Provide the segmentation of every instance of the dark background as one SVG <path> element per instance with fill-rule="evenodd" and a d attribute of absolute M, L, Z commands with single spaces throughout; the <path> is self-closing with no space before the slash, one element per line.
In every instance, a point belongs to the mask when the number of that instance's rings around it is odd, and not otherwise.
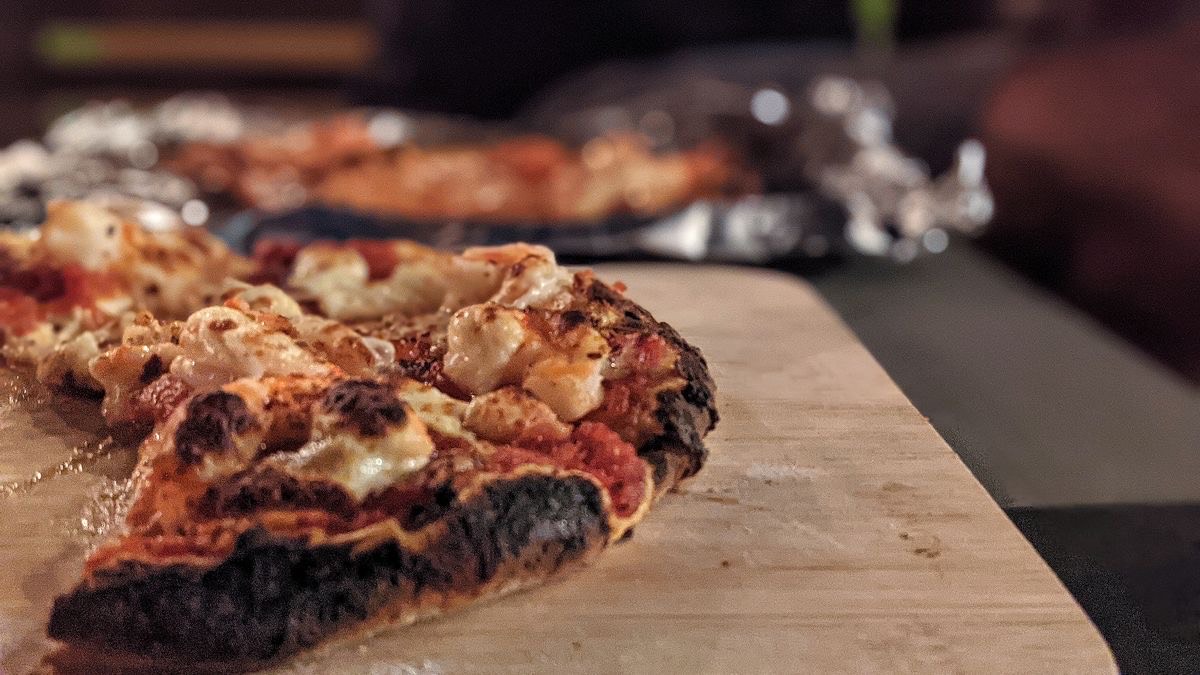
<path fill-rule="evenodd" d="M 1200 3 L 1172 0 L 903 0 L 895 20 L 895 51 L 867 69 L 853 47 L 857 31 L 850 3 L 819 0 L 784 2 L 610 0 L 606 2 L 414 0 L 331 3 L 312 0 L 181 2 L 22 0 L 7 8 L 0 34 L 0 142 L 39 134 L 53 118 L 96 97 L 152 102 L 183 90 L 213 87 L 236 99 L 317 112 L 348 103 L 384 104 L 502 119 L 586 90 L 589 70 L 618 67 L 631 91 L 648 81 L 670 81 L 674 67 L 705 68 L 752 83 L 798 81 L 827 69 L 883 78 L 896 96 L 898 144 L 941 169 L 963 137 L 980 136 L 989 151 L 987 175 L 996 197 L 996 220 L 978 243 L 956 242 L 945 262 L 932 259 L 906 269 L 852 261 L 814 281 L 1002 504 L 1006 504 L 997 458 L 973 451 L 971 431 L 957 426 L 974 396 L 986 404 L 984 389 L 956 397 L 948 417 L 928 408 L 962 388 L 952 373 L 913 363 L 904 343 L 906 316 L 886 293 L 866 297 L 861 289 L 913 282 L 926 293 L 925 314 L 946 320 L 943 353 L 980 331 L 990 301 L 997 329 L 1039 338 L 1037 349 L 1000 343 L 1018 359 L 1080 363 L 1084 369 L 1152 373 L 1099 391 L 1076 392 L 1067 381 L 1057 389 L 1031 374 L 1025 382 L 981 380 L 985 390 L 1014 392 L 1011 408 L 1020 409 L 1023 391 L 1039 394 L 1022 417 L 1050 424 L 1132 414 L 1162 408 L 1173 413 L 1135 443 L 1076 451 L 1154 465 L 1170 439 L 1185 452 L 1200 451 L 1200 436 L 1189 437 L 1200 411 Z M 1073 507 L 1015 504 L 1008 512 L 1093 617 L 1127 672 L 1200 672 L 1200 507 L 1186 504 L 1095 504 Z M 1075 350 L 1108 338 L 1071 333 L 1052 304 L 1021 314 L 1027 296 L 993 270 L 996 260 L 1083 312 L 1164 366 L 1164 371 L 1106 362 L 1115 352 L 1099 348 L 1094 359 L 1054 349 L 1058 335 Z M 976 324 L 965 327 L 961 313 L 939 298 L 956 298 L 978 314 Z M 1109 381 L 1076 370 L 1079 382 Z M 1018 370 L 992 360 L 992 373 Z M 1172 406 L 1154 403 L 1169 389 Z M 984 420 L 995 409 L 970 412 Z"/>
<path fill-rule="evenodd" d="M 994 254 L 1080 306 L 1194 383 L 1200 380 L 1200 258 L 1199 135 L 1192 130 L 1200 104 L 1200 4 L 1181 0 L 905 0 L 897 4 L 895 61 L 881 73 L 899 98 L 898 134 L 902 145 L 942 169 L 961 137 L 982 134 L 992 154 L 988 173 L 997 195 L 998 217 L 984 243 Z M 732 48 L 747 81 L 782 78 L 815 62 L 814 47 L 849 50 L 856 34 L 851 2 L 824 0 L 746 3 L 735 0 L 481 3 L 462 1 L 417 0 L 328 3 L 315 0 L 193 3 L 110 0 L 88 3 L 18 1 L 0 28 L 0 141 L 38 134 L 52 118 L 92 98 L 122 96 L 148 102 L 185 89 L 216 88 L 250 99 L 303 109 L 323 109 L 342 102 L 382 104 L 501 118 L 515 114 L 534 97 L 601 63 Z M 756 45 L 794 51 L 795 68 L 752 56 Z"/>

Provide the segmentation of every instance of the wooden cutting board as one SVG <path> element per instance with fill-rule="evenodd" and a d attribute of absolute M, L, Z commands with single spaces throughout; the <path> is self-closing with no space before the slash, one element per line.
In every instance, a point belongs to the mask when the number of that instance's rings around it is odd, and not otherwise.
<path fill-rule="evenodd" d="M 677 494 L 668 495 L 629 541 L 615 547 L 591 568 L 558 582 L 433 621 L 327 649 L 278 669 L 280 673 L 353 672 L 387 673 L 664 672 L 1114 672 L 1109 651 L 1080 608 L 953 453 L 809 286 L 777 273 L 731 268 L 636 265 L 604 268 L 603 277 L 626 281 L 633 296 L 703 349 L 714 370 L 723 420 L 710 438 L 711 458 L 704 471 Z M 53 596 L 76 580 L 88 533 L 104 520 L 106 497 L 130 466 L 129 452 L 118 448 L 0 500 L 0 665 L 20 673 L 41 659 L 44 621 Z M 17 480 L 69 458 L 72 448 L 103 433 L 86 415 L 54 398 L 33 402 L 0 398 L 0 480 Z"/>

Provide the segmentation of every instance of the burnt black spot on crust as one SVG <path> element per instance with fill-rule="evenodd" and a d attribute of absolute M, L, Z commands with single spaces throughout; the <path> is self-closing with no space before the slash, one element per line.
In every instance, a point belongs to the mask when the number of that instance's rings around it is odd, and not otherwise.
<path fill-rule="evenodd" d="M 707 365 L 698 350 L 680 340 L 678 368 L 686 383 L 681 391 L 664 391 L 658 395 L 659 404 L 656 415 L 665 433 L 638 450 L 646 457 L 661 452 L 678 452 L 681 448 L 689 460 L 680 479 L 696 474 L 707 457 L 707 450 L 703 443 L 703 437 L 714 428 L 719 418 L 713 397 L 715 386 L 707 369 Z M 656 478 L 656 482 L 661 482 L 661 478 Z"/>
<path fill-rule="evenodd" d="M 73 371 L 68 370 L 63 376 L 62 381 L 59 386 L 65 392 L 77 396 L 94 399 L 102 398 L 103 392 L 98 390 L 93 384 L 82 381 L 76 377 Z"/>
<path fill-rule="evenodd" d="M 510 580 L 548 577 L 569 563 L 580 562 L 605 545 L 608 533 L 600 490 L 586 478 L 531 475 L 489 484 L 482 493 L 447 512 L 445 533 L 423 550 L 408 550 L 391 539 L 356 552 L 351 544 L 310 547 L 301 542 L 276 538 L 258 529 L 243 534 L 230 558 L 208 570 L 185 565 L 163 567 L 135 561 L 99 574 L 55 602 L 48 628 L 49 636 L 81 648 L 138 655 L 176 663 L 215 662 L 224 667 L 252 667 L 313 645 L 333 632 L 361 622 L 386 605 L 405 604 L 410 610 L 471 599 Z"/>
<path fill-rule="evenodd" d="M 427 384 L 434 384 L 437 380 L 442 368 L 441 356 L 434 354 L 426 356 L 398 359 L 394 367 L 395 373 Z"/>
<path fill-rule="evenodd" d="M 302 481 L 293 476 L 271 468 L 256 468 L 231 477 L 209 487 L 196 506 L 197 511 L 202 517 L 209 518 L 233 517 L 250 514 L 266 509 L 320 509 L 348 519 L 353 517 L 355 511 L 354 502 L 344 489 L 334 483 L 315 481 Z"/>
<path fill-rule="evenodd" d="M 429 499 L 413 504 L 403 516 L 403 526 L 409 529 L 418 529 L 439 519 L 457 503 L 457 494 L 451 482 L 447 481 L 434 487 L 429 495 Z"/>
<path fill-rule="evenodd" d="M 162 375 L 165 371 L 165 366 L 161 357 L 157 354 L 153 354 L 144 365 L 139 377 L 140 384 L 148 384 Z"/>
<path fill-rule="evenodd" d="M 400 425 L 405 422 L 406 414 L 404 406 L 393 390 L 385 384 L 369 380 L 346 380 L 331 387 L 324 400 L 323 405 L 325 410 L 338 416 L 348 424 L 352 425 L 364 436 L 382 436 L 390 425 Z"/>
<path fill-rule="evenodd" d="M 236 327 L 236 324 L 233 320 L 225 318 L 227 319 L 218 319 L 209 323 L 208 328 L 214 332 L 224 332 L 232 329 Z"/>
<path fill-rule="evenodd" d="M 715 387 L 706 362 L 699 350 L 687 343 L 673 327 L 654 319 L 650 313 L 598 281 L 593 281 L 588 290 L 591 301 L 612 307 L 621 316 L 611 329 L 618 333 L 655 333 L 662 337 L 678 355 L 677 369 L 686 383 L 682 390 L 665 391 L 659 394 L 656 415 L 664 432 L 638 449 L 638 454 L 652 464 L 656 486 L 669 489 L 673 472 L 680 479 L 693 475 L 701 468 L 708 454 L 702 439 L 719 421 L 714 398 Z"/>
<path fill-rule="evenodd" d="M 569 330 L 584 324 L 588 320 L 584 313 L 578 310 L 568 310 L 561 315 L 561 323 L 564 328 Z"/>
<path fill-rule="evenodd" d="M 234 436 L 245 433 L 256 426 L 256 422 L 242 399 L 234 394 L 222 390 L 196 396 L 188 404 L 185 418 L 175 432 L 175 451 L 183 463 L 192 464 L 199 462 L 206 453 L 227 451 L 233 448 Z"/>

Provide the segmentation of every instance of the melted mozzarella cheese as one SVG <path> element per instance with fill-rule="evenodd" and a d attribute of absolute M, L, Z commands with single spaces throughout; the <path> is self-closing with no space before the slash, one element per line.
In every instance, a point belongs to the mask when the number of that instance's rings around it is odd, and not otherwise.
<path fill-rule="evenodd" d="M 322 299 L 319 291 L 364 286 L 369 279 L 369 268 L 367 262 L 358 252 L 351 249 L 319 245 L 314 245 L 302 249 L 296 257 L 289 280 L 289 285 L 312 292 L 318 299 Z"/>
<path fill-rule="evenodd" d="M 300 289 L 314 298 L 325 315 L 338 320 L 352 320 L 372 318 L 392 313 L 416 314 L 433 311 L 441 305 L 446 294 L 445 274 L 436 260 L 416 260 L 397 265 L 388 278 L 369 281 L 369 267 L 362 255 L 352 249 L 323 246 L 314 246 L 304 250 L 297 256 L 289 282 L 291 286 Z"/>
<path fill-rule="evenodd" d="M 303 315 L 295 319 L 292 324 L 303 347 L 314 352 L 350 374 L 361 375 L 372 374 L 395 361 L 395 347 L 388 341 L 363 336 L 342 323 L 312 315 Z"/>
<path fill-rule="evenodd" d="M 280 289 L 272 285 L 249 286 L 244 284 L 229 293 L 224 306 L 244 312 L 264 312 L 281 316 L 288 320 L 301 347 L 336 365 L 351 374 L 370 374 L 394 362 L 395 348 L 390 342 L 362 335 L 340 322 L 309 314 L 305 314 L 297 302 Z"/>
<path fill-rule="evenodd" d="M 543 308 L 559 308 L 570 300 L 569 291 L 572 284 L 573 274 L 564 268 L 557 266 L 552 258 L 548 260 L 539 260 L 524 267 L 520 273 L 506 279 L 494 297 L 494 301 L 507 306 L 518 308 L 534 307 Z"/>
<path fill-rule="evenodd" d="M 559 418 L 565 421 L 576 421 L 603 403 L 603 379 L 601 373 L 604 359 L 570 359 L 560 354 L 534 362 L 521 385 L 552 409 Z"/>
<path fill-rule="evenodd" d="M 533 393 L 563 421 L 576 421 L 599 406 L 603 400 L 603 372 L 610 349 L 603 336 L 589 326 L 579 326 L 553 344 L 529 328 L 524 312 L 494 304 L 481 304 L 466 307 L 454 314 L 447 329 L 447 350 L 444 360 L 444 374 L 471 395 L 479 395 L 509 384 L 519 384 Z"/>
<path fill-rule="evenodd" d="M 462 276 L 469 278 L 467 271 L 472 269 L 471 263 L 475 263 L 474 268 L 477 279 L 475 286 L 481 287 L 488 283 L 494 284 L 490 301 L 512 308 L 541 307 L 550 308 L 560 302 L 571 288 L 573 277 L 572 273 L 558 265 L 552 251 L 544 246 L 524 244 L 510 244 L 505 246 L 468 248 L 461 257 L 464 264 Z M 488 263 L 493 269 L 481 268 L 478 263 Z"/>
<path fill-rule="evenodd" d="M 132 227 L 129 237 L 127 261 L 113 269 L 126 279 L 129 292 L 140 306 L 163 318 L 181 318 L 200 308 L 218 302 L 230 279 L 249 272 L 247 261 L 232 254 L 225 245 L 213 237 L 195 229 L 150 232 Z"/>
<path fill-rule="evenodd" d="M 263 447 L 267 424 L 256 423 L 249 426 L 238 433 L 231 433 L 232 447 L 220 452 L 204 453 L 197 474 L 208 481 L 239 472 L 250 465 Z M 246 378 L 232 381 L 221 388 L 225 391 L 235 395 L 243 402 L 250 417 L 258 421 L 268 420 L 266 409 L 271 393 L 266 385 L 259 380 Z M 186 416 L 186 406 L 181 406 L 184 411 Z"/>
<path fill-rule="evenodd" d="M 38 324 L 31 330 L 19 335 L 10 335 L 6 337 L 0 351 L 7 360 L 18 363 L 31 364 L 36 364 L 51 354 L 54 348 L 59 342 L 59 338 L 56 332 L 50 324 L 44 322 Z"/>
<path fill-rule="evenodd" d="M 36 371 L 38 381 L 59 385 L 66 383 L 69 375 L 76 386 L 99 390 L 102 386 L 90 375 L 88 363 L 100 353 L 100 345 L 95 332 L 84 332 L 58 345 L 46 358 L 39 362 Z"/>
<path fill-rule="evenodd" d="M 410 244 L 396 243 L 394 252 L 399 262 L 386 278 L 371 281 L 368 261 L 354 248 L 323 245 L 310 246 L 301 251 L 294 262 L 288 284 L 315 299 L 325 316 L 340 320 L 364 320 L 398 313 L 411 316 L 442 310 L 448 313 L 473 304 L 488 302 L 519 309 L 530 307 L 557 308 L 569 301 L 573 274 L 558 265 L 552 252 L 545 247 L 522 244 L 467 249 L 461 256 L 450 257 Z"/>
<path fill-rule="evenodd" d="M 331 481 L 341 485 L 351 496 L 360 501 L 368 495 L 389 487 L 427 464 L 435 446 L 419 416 L 409 414 L 401 426 L 389 426 L 383 435 L 366 437 L 341 424 L 331 416 L 323 415 L 314 420 L 314 437 L 296 452 L 275 454 L 268 461 L 295 475 Z"/>
<path fill-rule="evenodd" d="M 87 202 L 55 202 L 49 205 L 46 220 L 41 227 L 41 247 L 50 260 L 59 264 L 78 264 L 90 270 L 99 270 L 105 268 L 120 260 L 122 245 L 122 224 L 119 218 L 107 209 Z"/>
<path fill-rule="evenodd" d="M 536 399 L 530 393 L 515 387 L 507 387 L 475 397 L 467 407 L 463 419 L 463 424 L 480 437 L 496 443 L 510 443 L 526 432 L 536 428 L 542 433 L 550 433 L 556 437 L 565 438 L 570 432 L 570 427 L 562 423 L 551 408 L 545 403 Z"/>
<path fill-rule="evenodd" d="M 137 345 L 121 345 L 97 355 L 88 362 L 88 372 L 92 379 L 97 382 L 104 393 L 104 399 L 102 405 L 102 413 L 108 420 L 119 419 L 129 402 L 130 395 L 142 387 L 141 375 L 146 365 L 155 354 L 155 350 L 151 346 Z"/>
<path fill-rule="evenodd" d="M 37 324 L 34 329 L 21 335 L 8 336 L 0 349 L 0 355 L 11 362 L 35 366 L 35 376 L 39 381 L 56 386 L 67 384 L 68 374 L 72 377 L 76 386 L 99 390 L 99 383 L 90 376 L 88 362 L 100 352 L 101 346 L 116 340 L 123 324 L 121 318 L 110 318 L 104 323 L 85 329 L 85 325 L 92 323 L 92 317 L 84 310 L 73 307 L 68 314 L 59 316 L 56 321 L 44 321 Z"/>
<path fill-rule="evenodd" d="M 227 304 L 239 309 L 277 314 L 291 320 L 296 320 L 302 316 L 303 312 L 299 304 L 291 297 L 279 288 L 271 284 L 253 285 L 236 282 L 232 284 L 233 292 L 229 294 Z"/>
<path fill-rule="evenodd" d="M 502 384 L 510 383 L 523 369 L 524 363 L 517 357 L 523 346 L 535 338 L 526 326 L 523 315 L 520 311 L 487 304 L 467 306 L 453 315 L 447 330 L 447 352 L 444 359 L 444 374 L 471 394 L 478 394 L 495 389 Z"/>
<path fill-rule="evenodd" d="M 261 378 L 266 375 L 307 375 L 316 376 L 333 374 L 336 368 L 320 361 L 284 333 L 272 330 L 246 313 L 227 307 L 209 307 L 194 313 L 184 324 L 179 336 L 180 355 L 170 364 L 170 372 L 198 391 L 212 390 L 241 377 Z"/>
<path fill-rule="evenodd" d="M 401 385 L 400 398 L 408 404 L 427 427 L 443 435 L 474 440 L 474 434 L 464 426 L 463 420 L 469 404 L 452 397 L 435 388 L 410 379 Z"/>
<path fill-rule="evenodd" d="M 501 266 L 489 260 L 471 257 L 465 254 L 451 258 L 448 268 L 449 280 L 447 294 L 442 303 L 442 309 L 447 312 L 453 312 L 466 306 L 483 302 L 495 294 L 503 280 L 504 270 Z M 467 249 L 468 253 L 481 249 Z"/>

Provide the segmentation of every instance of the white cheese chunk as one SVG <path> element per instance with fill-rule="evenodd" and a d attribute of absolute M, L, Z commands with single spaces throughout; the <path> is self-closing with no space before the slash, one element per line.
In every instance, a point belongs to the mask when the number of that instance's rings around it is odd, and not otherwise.
<path fill-rule="evenodd" d="M 373 318 L 392 313 L 416 314 L 434 311 L 441 305 L 446 293 L 445 273 L 432 261 L 417 260 L 402 263 L 385 279 L 369 281 L 369 267 L 362 255 L 352 249 L 323 246 L 315 246 L 300 252 L 295 263 L 288 283 L 313 297 L 325 315 L 338 320 L 349 320 Z"/>
<path fill-rule="evenodd" d="M 599 406 L 603 401 L 603 380 L 602 375 L 603 359 L 570 359 L 561 355 L 555 355 L 533 363 L 521 385 L 547 405 L 564 421 L 576 421 Z"/>
<path fill-rule="evenodd" d="M 580 326 L 551 342 L 530 329 L 523 311 L 489 303 L 469 306 L 455 313 L 448 326 L 444 374 L 471 395 L 479 395 L 509 384 L 520 384 L 549 406 L 562 421 L 575 421 L 598 407 L 603 401 L 603 372 L 610 349 L 603 337 L 590 326 Z"/>
<path fill-rule="evenodd" d="M 371 493 L 380 491 L 398 482 L 427 464 L 434 448 L 425 426 L 417 414 L 409 414 L 401 426 L 389 426 L 383 434 L 376 436 L 364 436 L 337 422 L 332 416 L 324 415 L 315 420 L 313 438 L 296 452 L 278 454 L 267 459 L 294 475 L 332 481 L 342 486 L 351 496 L 360 501 Z"/>
<path fill-rule="evenodd" d="M 525 433 L 536 428 L 541 433 L 549 434 L 555 437 L 564 438 L 570 433 L 570 427 L 562 423 L 551 408 L 528 392 L 516 387 L 506 387 L 495 391 L 476 396 L 466 408 L 463 424 L 484 439 L 497 443 L 511 443 Z"/>
<path fill-rule="evenodd" d="M 237 307 L 260 312 L 268 312 L 279 315 L 294 321 L 302 316 L 303 312 L 299 304 L 291 297 L 279 288 L 270 284 L 256 285 L 240 284 L 238 288 L 230 294 L 229 298 Z"/>
<path fill-rule="evenodd" d="M 489 281 L 495 286 L 489 300 L 504 306 L 522 309 L 528 307 L 539 307 L 550 308 L 568 298 L 574 275 L 570 271 L 558 265 L 552 251 L 544 246 L 524 244 L 510 244 L 505 246 L 468 248 L 461 256 L 464 272 L 470 268 L 470 263 L 476 263 L 475 274 L 480 275 L 476 286 L 482 286 Z M 501 274 L 497 275 L 495 270 L 484 271 L 476 264 L 486 262 L 497 268 Z"/>
<path fill-rule="evenodd" d="M 447 352 L 444 359 L 444 374 L 470 394 L 480 394 L 512 381 L 514 376 L 519 377 L 524 365 L 518 357 L 519 350 L 534 337 L 526 326 L 522 312 L 490 304 L 470 305 L 455 313 L 449 324 L 447 334 Z"/>
<path fill-rule="evenodd" d="M 242 377 L 260 378 L 266 375 L 326 375 L 335 372 L 334 366 L 320 361 L 284 333 L 271 330 L 247 314 L 228 307 L 209 307 L 196 312 L 186 320 L 179 336 L 180 355 L 170 364 L 170 372 L 198 391 L 208 391 Z"/>
<path fill-rule="evenodd" d="M 89 202 L 55 202 L 49 206 L 46 220 L 41 227 L 41 245 L 51 261 L 61 264 L 78 264 L 90 270 L 104 269 L 119 259 L 122 246 L 122 224 L 119 218 L 107 209 Z"/>
<path fill-rule="evenodd" d="M 427 427 L 445 436 L 459 437 L 474 441 L 475 435 L 464 427 L 463 420 L 468 407 L 467 403 L 454 398 L 435 388 L 410 379 L 401 385 L 400 398 L 408 404 Z"/>

